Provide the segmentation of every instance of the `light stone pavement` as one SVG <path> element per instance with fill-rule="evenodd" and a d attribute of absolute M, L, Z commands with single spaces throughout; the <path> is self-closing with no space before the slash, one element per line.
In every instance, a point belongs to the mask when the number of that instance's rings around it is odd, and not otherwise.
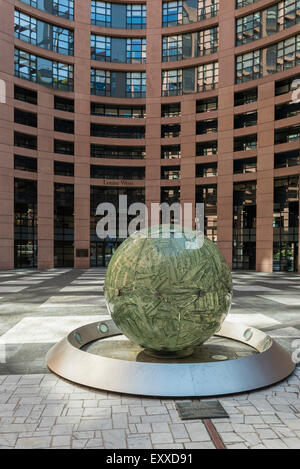
<path fill-rule="evenodd" d="M 53 269 L 46 271 L 23 270 L 0 272 L 0 449 L 25 448 L 76 448 L 137 449 L 141 448 L 164 449 L 214 449 L 215 445 L 202 420 L 182 421 L 178 416 L 174 399 L 143 398 L 90 389 L 70 383 L 50 373 L 44 365 L 44 355 L 54 343 L 74 328 L 107 314 L 103 296 L 104 270 Z M 300 366 L 296 366 L 294 374 L 279 384 L 257 391 L 218 398 L 230 416 L 225 419 L 211 419 L 227 449 L 289 449 L 300 448 Z M 234 274 L 234 294 L 231 319 L 256 326 L 265 331 L 300 359 L 300 322 L 300 276 L 295 274 L 264 274 L 239 272 Z"/>

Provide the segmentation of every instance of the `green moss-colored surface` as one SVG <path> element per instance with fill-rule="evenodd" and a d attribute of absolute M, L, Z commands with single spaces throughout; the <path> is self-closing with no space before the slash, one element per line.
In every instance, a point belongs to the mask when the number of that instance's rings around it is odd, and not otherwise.
<path fill-rule="evenodd" d="M 116 324 L 129 339 L 143 347 L 164 352 L 180 351 L 203 343 L 219 329 L 230 308 L 232 296 L 232 288 L 231 273 L 223 256 L 214 244 L 205 237 L 202 247 L 198 248 L 196 235 L 192 231 L 180 238 L 145 238 L 140 235 L 136 238 L 128 237 L 116 251 L 109 264 L 105 281 L 105 295 L 108 307 Z M 156 231 L 168 230 L 169 226 L 156 227 Z"/>

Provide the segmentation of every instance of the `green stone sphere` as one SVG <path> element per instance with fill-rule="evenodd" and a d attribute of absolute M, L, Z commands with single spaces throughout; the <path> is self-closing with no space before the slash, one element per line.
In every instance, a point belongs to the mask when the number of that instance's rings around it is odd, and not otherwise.
<path fill-rule="evenodd" d="M 115 252 L 110 261 L 106 275 L 104 289 L 108 310 L 119 329 L 133 342 L 155 354 L 182 356 L 192 353 L 194 347 L 203 343 L 219 330 L 231 306 L 232 294 L 232 285 L 231 274 L 225 259 L 217 247 L 208 238 L 177 226 L 161 225 L 140 231 L 126 239 Z"/>

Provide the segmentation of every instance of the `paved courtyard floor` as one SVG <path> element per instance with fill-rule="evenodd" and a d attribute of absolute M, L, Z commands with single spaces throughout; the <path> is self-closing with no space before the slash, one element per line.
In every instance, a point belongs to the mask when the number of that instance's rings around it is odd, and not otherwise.
<path fill-rule="evenodd" d="M 59 339 L 78 326 L 99 320 L 99 316 L 107 315 L 103 294 L 104 269 L 79 270 L 71 269 L 54 269 L 45 271 L 28 270 L 0 271 L 0 449 L 25 448 L 81 448 L 134 449 L 143 448 L 166 449 L 216 448 L 218 437 L 225 448 L 277 449 L 300 448 L 300 365 L 296 367 L 294 374 L 281 383 L 258 391 L 218 398 L 229 415 L 229 419 L 211 419 L 216 432 L 209 431 L 209 427 L 201 420 L 182 421 L 179 417 L 173 399 L 144 398 L 88 389 L 68 382 L 50 373 L 45 364 L 44 355 Z M 285 273 L 268 274 L 240 272 L 234 274 L 234 296 L 230 319 L 257 327 L 265 331 L 292 353 L 300 362 L 300 275 Z"/>

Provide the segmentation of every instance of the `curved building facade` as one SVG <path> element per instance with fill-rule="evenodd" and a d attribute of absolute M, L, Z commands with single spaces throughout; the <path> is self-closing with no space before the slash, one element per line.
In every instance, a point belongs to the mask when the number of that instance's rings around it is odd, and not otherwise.
<path fill-rule="evenodd" d="M 2 0 L 0 6 L 0 182 L 1 199 L 0 220 L 0 268 L 29 267 L 43 268 L 105 266 L 122 239 L 101 239 L 96 235 L 97 205 L 102 202 L 118 203 L 119 195 L 127 195 L 127 202 L 159 203 L 164 202 L 205 203 L 205 233 L 220 247 L 232 269 L 265 271 L 299 271 L 300 77 L 300 0 L 177 0 L 173 1 L 153 0 L 102 1 L 92 0 Z"/>

